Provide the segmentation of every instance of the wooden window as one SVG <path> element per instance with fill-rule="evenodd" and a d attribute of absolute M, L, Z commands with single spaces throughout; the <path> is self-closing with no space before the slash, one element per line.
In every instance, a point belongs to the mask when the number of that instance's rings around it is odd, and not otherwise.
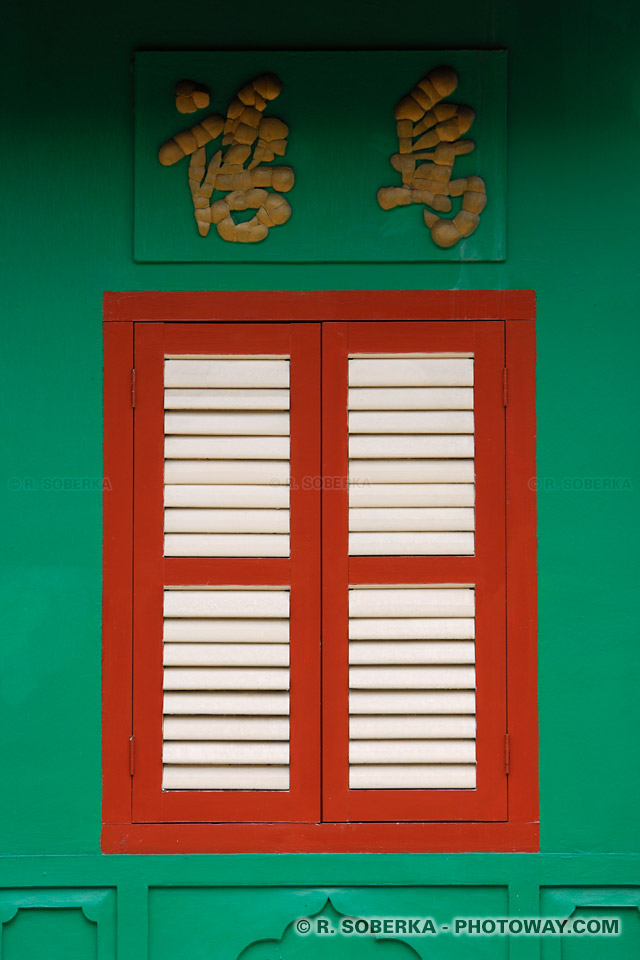
<path fill-rule="evenodd" d="M 105 493 L 104 756 L 103 850 L 110 852 L 313 850 L 317 851 L 537 849 L 535 655 L 535 514 L 530 479 L 534 474 L 532 296 L 515 294 L 106 295 L 105 337 Z"/>

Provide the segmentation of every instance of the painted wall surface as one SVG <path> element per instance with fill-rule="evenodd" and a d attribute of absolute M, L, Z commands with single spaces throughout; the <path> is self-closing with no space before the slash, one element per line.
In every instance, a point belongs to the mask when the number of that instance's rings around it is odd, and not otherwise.
<path fill-rule="evenodd" d="M 379 0 L 221 4 L 209 0 L 90 3 L 24 1 L 7 9 L 2 35 L 4 208 L 1 257 L 3 312 L 2 644 L 0 648 L 0 876 L 8 897 L 0 903 L 7 958 L 53 955 L 113 957 L 115 938 L 122 958 L 150 956 L 194 957 L 216 949 L 216 916 L 254 917 L 245 936 L 221 940 L 230 959 L 254 941 L 279 937 L 294 917 L 320 909 L 333 888 L 335 910 L 416 911 L 414 890 L 422 890 L 421 911 L 569 912 L 583 906 L 623 910 L 631 917 L 625 937 L 599 948 L 592 943 L 542 944 L 547 957 L 636 957 L 640 944 L 636 903 L 640 871 L 637 661 L 637 514 L 638 180 L 640 85 L 637 68 L 640 10 L 635 0 L 527 3 L 505 0 L 434 5 L 408 0 L 401 6 Z M 103 290 L 534 288 L 538 298 L 541 855 L 119 858 L 100 856 L 101 302 Z M 142 264 L 132 260 L 133 127 L 131 58 L 137 49 L 364 49 L 401 48 L 507 48 L 509 55 L 508 114 L 508 256 L 504 263 Z M 475 940 L 471 947 L 442 940 L 413 947 L 423 956 L 506 956 L 506 940 Z M 540 943 L 522 939 L 511 945 L 513 957 L 540 956 Z M 276 884 L 290 892 L 271 902 L 259 886 Z M 111 893 L 118 887 L 117 932 Z"/>

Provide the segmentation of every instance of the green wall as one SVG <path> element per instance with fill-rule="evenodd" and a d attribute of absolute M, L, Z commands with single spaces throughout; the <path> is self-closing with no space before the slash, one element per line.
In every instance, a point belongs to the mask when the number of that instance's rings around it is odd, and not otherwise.
<path fill-rule="evenodd" d="M 120 955 L 143 956 L 145 934 L 129 940 L 121 930 L 146 904 L 146 884 L 175 882 L 172 863 L 187 887 L 236 873 L 257 883 L 375 884 L 361 858 L 306 857 L 304 872 L 285 858 L 262 858 L 257 866 L 243 859 L 99 857 L 101 492 L 44 489 L 52 478 L 98 478 L 101 473 L 101 299 L 103 290 L 535 288 L 538 299 L 538 407 L 539 505 L 541 812 L 542 855 L 399 856 L 375 867 L 381 883 L 510 884 L 511 905 L 539 902 L 539 888 L 593 885 L 604 891 L 598 903 L 612 903 L 616 885 L 638 884 L 639 797 L 636 586 L 637 458 L 637 257 L 640 82 L 637 71 L 640 10 L 635 0 L 540 2 L 459 0 L 458 4 L 386 3 L 377 0 L 220 4 L 208 0 L 90 3 L 25 0 L 6 11 L 2 42 L 4 212 L 2 239 L 4 440 L 2 587 L 4 640 L 0 649 L 0 853 L 0 872 L 8 886 L 73 885 L 107 890 L 97 906 L 69 908 L 69 935 L 85 946 L 85 928 L 74 931 L 78 910 L 110 920 L 108 891 L 119 885 Z M 139 49 L 365 49 L 400 48 L 507 48 L 509 53 L 508 134 L 508 255 L 505 263 L 353 264 L 135 264 L 132 255 L 132 54 Z M 625 478 L 617 490 L 579 490 L 586 478 Z M 6 956 L 30 957 L 30 948 L 13 946 Z M 522 958 L 539 950 L 517 942 Z M 6 943 L 20 944 L 18 927 Z M 64 910 L 54 914 L 64 930 Z"/>

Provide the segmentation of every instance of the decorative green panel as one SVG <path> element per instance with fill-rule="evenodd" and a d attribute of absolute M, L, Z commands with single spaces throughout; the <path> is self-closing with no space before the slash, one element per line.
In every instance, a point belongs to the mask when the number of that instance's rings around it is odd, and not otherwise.
<path fill-rule="evenodd" d="M 115 891 L 105 890 L 73 889 L 55 890 L 34 888 L 30 890 L 0 890 L 0 960 L 90 960 L 116 960 L 115 904 Z"/>
<path fill-rule="evenodd" d="M 578 934 L 542 939 L 541 960 L 635 960 L 640 954 L 640 887 L 616 888 L 612 887 L 544 889 L 541 893 L 541 914 L 549 916 L 576 919 L 619 920 L 620 934 L 607 936 Z"/>
<path fill-rule="evenodd" d="M 138 261 L 459 261 L 502 260 L 506 254 L 506 53 L 502 51 L 411 51 L 292 52 L 142 53 L 136 54 L 135 138 L 135 256 Z M 292 218 L 284 225 L 271 228 L 267 237 L 258 243 L 227 242 L 219 237 L 213 225 L 207 237 L 198 235 L 188 183 L 188 158 L 166 167 L 158 161 L 158 148 L 174 135 L 213 113 L 225 116 L 228 105 L 242 86 L 265 72 L 275 73 L 283 83 L 282 93 L 268 104 L 264 114 L 282 119 L 290 128 L 288 149 L 270 165 L 290 165 L 295 171 L 295 186 L 285 195 L 292 208 Z M 455 68 L 459 78 L 458 88 L 443 102 L 468 104 L 477 116 L 463 139 L 472 139 L 476 150 L 455 160 L 453 178 L 477 175 L 486 181 L 488 201 L 474 234 L 445 250 L 434 243 L 422 218 L 423 205 L 415 204 L 384 212 L 375 198 L 379 187 L 401 185 L 401 178 L 388 161 L 399 150 L 393 107 L 429 70 L 443 64 Z M 191 115 L 176 112 L 175 83 L 185 76 L 203 82 L 212 90 L 211 105 Z M 218 139 L 208 147 L 210 157 L 221 146 Z M 455 213 L 461 200 L 453 200 Z"/>

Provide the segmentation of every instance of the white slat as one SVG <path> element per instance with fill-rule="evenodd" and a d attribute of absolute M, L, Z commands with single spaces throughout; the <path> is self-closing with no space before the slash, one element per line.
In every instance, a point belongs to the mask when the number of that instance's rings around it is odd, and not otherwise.
<path fill-rule="evenodd" d="M 246 691 L 285 690 L 289 689 L 289 670 L 277 668 L 209 668 L 165 667 L 164 672 L 164 689 L 172 691 L 241 690 Z"/>
<path fill-rule="evenodd" d="M 247 388 L 285 388 L 289 386 L 289 361 L 281 359 L 170 359 L 165 361 L 165 388 Z"/>
<path fill-rule="evenodd" d="M 384 641 L 361 641 L 350 639 L 349 648 L 349 662 L 354 665 L 393 664 L 451 664 L 474 663 L 475 659 L 474 643 L 470 641 L 398 641 L 392 642 Z"/>
<path fill-rule="evenodd" d="M 429 617 L 417 618 L 402 617 L 397 619 L 384 617 L 351 619 L 350 624 L 350 637 L 354 640 L 454 640 L 474 639 L 475 634 L 475 623 L 472 617 Z"/>
<path fill-rule="evenodd" d="M 473 617 L 475 611 L 474 594 L 472 588 L 389 587 L 391 588 L 361 588 L 349 590 L 349 617 Z"/>
<path fill-rule="evenodd" d="M 203 509 L 165 509 L 165 532 L 170 533 L 176 532 L 275 533 L 289 533 L 289 510 L 257 509 L 253 510 L 233 509 Z"/>
<path fill-rule="evenodd" d="M 466 358 L 406 358 L 400 359 L 383 358 L 379 359 L 350 359 L 349 364 L 349 387 L 434 387 L 441 386 L 468 387 L 473 386 L 473 360 Z"/>
<path fill-rule="evenodd" d="M 289 716 L 289 698 L 287 693 L 263 693 L 259 692 L 239 693 L 219 693 L 169 692 L 164 695 L 164 714 L 227 716 L 243 715 L 250 716 Z"/>
<path fill-rule="evenodd" d="M 359 460 L 349 460 L 349 483 L 362 485 L 379 484 L 474 483 L 474 460 L 413 460 L 399 459 Z"/>
<path fill-rule="evenodd" d="M 406 483 L 394 484 L 373 483 L 366 485 L 352 485 L 349 489 L 349 502 L 351 508 L 409 507 L 434 508 L 451 508 L 472 507 L 474 503 L 474 487 L 472 483 L 433 483 L 421 484 Z"/>
<path fill-rule="evenodd" d="M 173 617 L 270 618 L 289 618 L 289 591 L 285 589 L 174 589 L 165 589 L 164 602 L 164 617 Z"/>
<path fill-rule="evenodd" d="M 284 619 L 195 619 L 181 619 L 164 619 L 164 642 L 199 643 L 213 643 L 218 642 L 228 643 L 279 644 L 289 642 L 289 621 Z"/>
<path fill-rule="evenodd" d="M 350 714 L 357 714 L 462 714 L 475 714 L 475 696 L 473 692 L 446 692 L 442 691 L 428 692 L 415 692 L 397 691 L 383 692 L 355 691 L 350 694 Z"/>
<path fill-rule="evenodd" d="M 474 509 L 436 507 L 432 508 L 403 507 L 399 508 L 350 508 L 349 513 L 349 530 L 354 531 L 469 531 L 474 529 Z"/>
<path fill-rule="evenodd" d="M 348 405 L 350 410 L 368 410 L 372 411 L 389 410 L 473 410 L 473 388 L 405 387 L 398 386 L 393 387 L 351 388 L 348 393 Z"/>
<path fill-rule="evenodd" d="M 167 484 L 164 490 L 164 507 L 179 508 L 205 508 L 260 509 L 265 508 L 276 509 L 289 507 L 289 485 L 235 485 L 213 484 Z"/>
<path fill-rule="evenodd" d="M 475 763 L 475 740 L 456 740 L 450 739 L 440 740 L 430 739 L 426 740 L 410 739 L 388 739 L 386 740 L 358 740 L 350 746 L 350 763 L 355 764 L 418 764 L 441 763 L 447 764 L 466 763 Z"/>
<path fill-rule="evenodd" d="M 377 410 L 368 412 L 350 412 L 348 418 L 349 434 L 472 434 L 474 430 L 474 419 L 472 411 L 452 411 L 448 410 L 428 411 L 412 411 L 382 412 Z"/>
<path fill-rule="evenodd" d="M 358 765 L 350 767 L 349 786 L 353 789 L 471 789 L 475 788 L 475 766 L 471 765 L 420 764 L 412 765 Z"/>
<path fill-rule="evenodd" d="M 349 552 L 351 556 L 360 555 L 472 555 L 474 551 L 474 533 L 466 533 L 441 532 L 427 533 L 404 532 L 399 533 L 383 532 L 379 533 L 352 533 L 349 537 Z"/>
<path fill-rule="evenodd" d="M 349 436 L 349 458 L 354 459 L 378 459 L 386 457 L 390 459 L 415 458 L 471 458 L 474 454 L 474 442 L 472 436 L 462 435 L 413 435 L 408 436 L 404 435 L 365 435 Z M 277 454 L 271 454 L 270 457 L 276 458 Z M 185 454 L 186 457 L 194 454 Z"/>
<path fill-rule="evenodd" d="M 233 741 L 246 740 L 289 741 L 289 720 L 285 717 L 216 717 L 164 716 L 164 741 L 174 740 Z"/>
<path fill-rule="evenodd" d="M 213 436 L 258 436 L 262 435 L 275 436 L 289 436 L 289 413 L 253 412 L 177 412 L 165 414 L 165 434 Z"/>
<path fill-rule="evenodd" d="M 265 484 L 271 486 L 278 486 L 288 490 L 290 475 L 289 461 L 285 460 L 225 460 L 210 461 L 202 460 L 166 460 L 165 465 L 165 484 Z"/>
<path fill-rule="evenodd" d="M 475 689 L 475 671 L 473 667 L 441 665 L 433 666 L 397 666 L 393 665 L 377 666 L 352 666 L 349 672 L 349 681 L 351 690 L 439 690 L 444 689 L 448 690 Z"/>
<path fill-rule="evenodd" d="M 289 761 L 289 744 L 284 742 L 192 742 L 171 741 L 165 744 L 163 758 L 165 764 L 199 764 L 260 765 L 286 765 Z"/>
<path fill-rule="evenodd" d="M 165 409 L 214 410 L 289 410 L 289 389 L 262 389 L 256 388 L 234 389 L 223 388 L 219 389 L 200 389 L 179 388 L 165 390 L 164 401 Z"/>
<path fill-rule="evenodd" d="M 260 459 L 269 460 L 289 460 L 289 438 L 268 436 L 254 437 L 199 437 L 165 436 L 165 459 L 219 459 L 252 460 Z"/>
<path fill-rule="evenodd" d="M 164 556 L 196 557 L 289 557 L 289 535 L 249 534 L 166 534 L 164 540 Z"/>
<path fill-rule="evenodd" d="M 163 789 L 168 790 L 180 789 L 187 790 L 287 790 L 289 786 L 289 771 L 287 766 L 194 766 L 169 765 L 164 767 L 163 778 Z"/>
<path fill-rule="evenodd" d="M 278 644 L 222 643 L 164 643 L 164 666 L 188 667 L 222 666 L 254 667 L 259 666 L 289 666 L 289 645 L 285 643 Z"/>
<path fill-rule="evenodd" d="M 393 716 L 389 715 L 375 716 L 350 716 L 349 728 L 351 741 L 362 739 L 367 740 L 378 739 L 385 740 L 391 738 L 399 740 L 420 739 L 441 739 L 445 738 L 458 739 L 474 739 L 476 730 L 475 718 L 471 716 L 448 716 L 444 715 L 428 716 Z"/>
<path fill-rule="evenodd" d="M 289 588 L 245 587 L 219 589 L 165 589 L 164 620 L 163 790 L 218 789 L 288 789 L 289 739 Z"/>

